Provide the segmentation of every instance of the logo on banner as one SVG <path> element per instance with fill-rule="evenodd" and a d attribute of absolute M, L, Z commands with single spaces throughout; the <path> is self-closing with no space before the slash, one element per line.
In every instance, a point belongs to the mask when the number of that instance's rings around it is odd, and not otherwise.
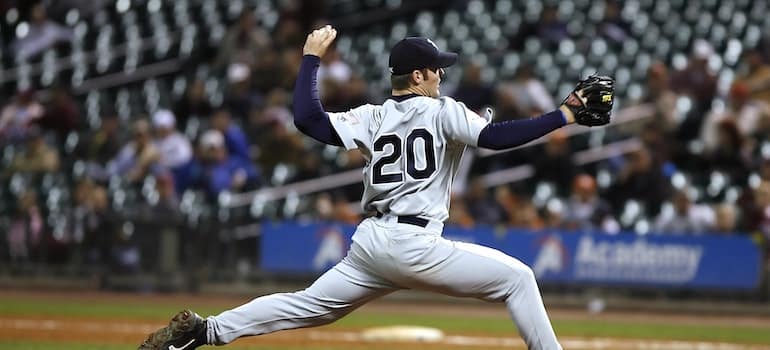
<path fill-rule="evenodd" d="M 568 263 L 568 251 L 560 237 L 556 235 L 550 235 L 540 242 L 540 249 L 535 259 L 532 269 L 537 277 L 541 277 L 550 272 L 557 273 L 562 272 Z"/>
<path fill-rule="evenodd" d="M 342 233 L 337 228 L 331 227 L 333 228 L 325 229 L 320 231 L 321 237 L 321 241 L 319 247 L 314 256 L 313 263 L 314 270 L 322 270 L 337 263 L 344 257 L 345 251 L 345 240 Z"/>
<path fill-rule="evenodd" d="M 575 277 L 580 279 L 637 282 L 666 283 L 687 283 L 694 279 L 700 266 L 703 253 L 703 247 L 696 245 L 651 242 L 640 238 L 630 242 L 602 240 L 585 234 L 580 240 L 577 246 L 575 258 Z"/>

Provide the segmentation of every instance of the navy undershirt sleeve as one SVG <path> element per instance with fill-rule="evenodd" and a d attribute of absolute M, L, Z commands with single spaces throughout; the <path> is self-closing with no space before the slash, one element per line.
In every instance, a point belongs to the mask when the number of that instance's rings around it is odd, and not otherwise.
<path fill-rule="evenodd" d="M 312 55 L 304 55 L 302 61 L 295 85 L 293 96 L 294 123 L 298 130 L 315 139 L 326 144 L 338 146 L 343 146 L 341 139 L 333 127 L 328 115 L 324 110 L 320 100 L 317 84 L 317 72 L 320 65 L 320 57 Z"/>
<path fill-rule="evenodd" d="M 481 147 L 496 150 L 506 149 L 525 144 L 565 125 L 566 121 L 560 110 L 556 110 L 534 118 L 497 122 L 488 124 L 480 133 L 477 144 Z"/>

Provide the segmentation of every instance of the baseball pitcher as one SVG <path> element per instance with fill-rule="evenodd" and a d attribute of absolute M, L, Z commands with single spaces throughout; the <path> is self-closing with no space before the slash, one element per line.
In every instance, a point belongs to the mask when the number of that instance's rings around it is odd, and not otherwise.
<path fill-rule="evenodd" d="M 303 327 L 312 327 L 331 323 L 371 300 L 401 289 L 419 289 L 460 297 L 472 297 L 505 304 L 529 349 L 562 349 L 548 319 L 532 269 L 516 259 L 492 248 L 442 239 L 443 222 L 447 219 L 452 183 L 466 146 L 494 149 L 507 149 L 526 143 L 570 123 L 592 126 L 608 124 L 613 103 L 613 80 L 607 77 L 592 76 L 580 82 L 558 109 L 532 119 L 491 123 L 452 98 L 440 96 L 440 85 L 445 69 L 456 62 L 458 54 L 440 51 L 430 39 L 415 37 L 404 38 L 391 49 L 389 61 L 393 94 L 381 105 L 364 105 L 343 113 L 326 113 L 320 103 L 316 78 L 320 59 L 338 34 L 330 25 L 309 33 L 304 48 L 304 55 L 294 91 L 295 125 L 304 133 L 324 143 L 361 151 L 365 155 L 363 209 L 372 215 L 358 225 L 346 257 L 305 290 L 259 297 L 246 304 L 204 319 L 188 309 L 179 313 L 163 328 L 150 335 L 138 349 L 184 350 L 207 344 L 225 345 L 238 338 Z"/>

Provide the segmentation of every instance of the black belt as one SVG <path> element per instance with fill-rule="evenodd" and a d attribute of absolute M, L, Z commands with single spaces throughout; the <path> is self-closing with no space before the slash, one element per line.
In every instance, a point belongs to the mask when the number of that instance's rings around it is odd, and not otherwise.
<path fill-rule="evenodd" d="M 400 223 L 409 224 L 425 228 L 429 224 L 429 220 L 412 215 L 407 215 L 405 216 L 397 216 L 397 222 Z M 384 215 L 378 212 L 374 215 L 378 218 L 382 217 Z"/>

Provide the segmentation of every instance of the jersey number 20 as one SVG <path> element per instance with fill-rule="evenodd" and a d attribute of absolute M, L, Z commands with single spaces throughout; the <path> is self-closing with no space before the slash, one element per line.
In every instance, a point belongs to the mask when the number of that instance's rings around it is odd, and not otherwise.
<path fill-rule="evenodd" d="M 413 179 L 424 179 L 429 177 L 436 171 L 436 163 L 433 145 L 433 136 L 425 129 L 413 129 L 407 137 L 406 142 L 406 171 Z M 374 151 L 380 152 L 383 151 L 386 145 L 390 144 L 393 150 L 392 153 L 379 159 L 373 166 L 373 183 L 377 184 L 399 182 L 403 181 L 403 172 L 395 173 L 383 174 L 383 167 L 400 161 L 402 154 L 402 140 L 397 134 L 388 134 L 380 137 L 373 143 Z M 426 165 L 424 169 L 417 169 L 416 164 L 415 147 L 415 143 L 418 138 L 423 140 L 424 144 L 425 156 Z"/>

